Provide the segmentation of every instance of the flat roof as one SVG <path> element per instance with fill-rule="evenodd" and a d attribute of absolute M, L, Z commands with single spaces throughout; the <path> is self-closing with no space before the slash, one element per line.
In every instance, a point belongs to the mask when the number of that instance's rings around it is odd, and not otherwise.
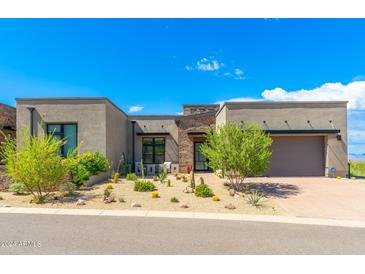
<path fill-rule="evenodd" d="M 107 97 L 43 97 L 41 98 L 15 98 L 16 102 L 27 101 L 36 101 L 40 102 L 45 101 L 78 101 L 76 100 L 83 101 L 94 101 L 107 102 L 114 106 L 117 109 L 126 116 L 128 117 L 128 114 L 126 113 L 119 107 L 115 104 Z"/>
<path fill-rule="evenodd" d="M 349 102 L 347 101 L 236 101 L 234 102 L 224 102 L 223 104 L 217 112 L 216 115 L 217 116 L 225 106 L 263 106 L 261 105 L 271 106 L 298 105 L 306 105 L 310 106 L 317 105 L 323 105 L 342 104 L 346 104 Z"/>

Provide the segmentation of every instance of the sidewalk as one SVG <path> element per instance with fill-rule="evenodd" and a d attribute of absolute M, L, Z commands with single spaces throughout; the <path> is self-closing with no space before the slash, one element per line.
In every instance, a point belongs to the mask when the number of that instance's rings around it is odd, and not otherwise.
<path fill-rule="evenodd" d="M 278 223 L 299 224 L 316 225 L 329 226 L 350 227 L 365 228 L 365 221 L 344 220 L 334 219 L 306 218 L 302 217 L 280 216 L 256 215 L 239 214 L 217 213 L 189 212 L 159 211 L 133 210 L 105 210 L 83 209 L 63 209 L 41 208 L 2 207 L 4 208 L 0 208 L 0 213 L 29 214 L 48 214 L 57 215 L 104 216 L 144 217 L 173 218 L 203 219 L 224 220 L 244 221 L 261 222 Z"/>

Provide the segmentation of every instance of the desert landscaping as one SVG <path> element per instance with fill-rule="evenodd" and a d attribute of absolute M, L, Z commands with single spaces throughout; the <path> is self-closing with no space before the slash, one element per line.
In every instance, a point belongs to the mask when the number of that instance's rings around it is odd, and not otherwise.
<path fill-rule="evenodd" d="M 0 206 L 25 207 L 62 208 L 108 209 L 123 210 L 123 209 L 136 210 L 186 211 L 232 213 L 277 215 L 281 215 L 286 213 L 272 198 L 264 197 L 260 200 L 260 204 L 256 206 L 248 204 L 249 190 L 245 192 L 238 192 L 232 196 L 232 191 L 230 192 L 228 186 L 224 185 L 225 180 L 211 173 L 202 173 L 200 174 L 195 174 L 197 185 L 200 184 L 200 177 L 213 191 L 215 196 L 219 197 L 219 201 L 215 201 L 210 197 L 196 197 L 194 193 L 184 193 L 185 189 L 189 188 L 189 181 L 184 182 L 182 178 L 183 174 L 179 180 L 173 175 L 169 174 L 167 178 L 171 183 L 170 188 L 167 183 L 163 183 L 149 179 L 156 187 L 159 198 L 152 198 L 152 192 L 142 192 L 134 191 L 134 181 L 123 179 L 119 179 L 117 183 L 113 183 L 107 182 L 89 187 L 83 187 L 78 190 L 72 195 L 67 195 L 57 192 L 49 197 L 44 204 L 31 203 L 32 196 L 27 194 L 23 195 L 17 195 L 11 192 L 0 192 L 1 197 Z M 111 192 L 112 202 L 105 202 L 103 198 L 105 189 L 112 187 L 109 191 Z M 176 197 L 178 202 L 171 202 L 172 197 Z M 229 205 L 234 209 L 225 208 Z"/>

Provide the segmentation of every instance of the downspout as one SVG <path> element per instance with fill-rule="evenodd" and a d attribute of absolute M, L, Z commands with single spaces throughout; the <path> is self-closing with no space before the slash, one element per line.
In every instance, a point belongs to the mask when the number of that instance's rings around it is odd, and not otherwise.
<path fill-rule="evenodd" d="M 30 112 L 30 137 L 34 137 L 34 124 L 33 120 L 34 122 L 33 116 L 34 118 L 34 112 L 35 108 L 33 107 L 28 107 L 28 109 Z"/>
<path fill-rule="evenodd" d="M 132 172 L 135 172 L 135 121 L 131 121 L 132 123 Z"/>

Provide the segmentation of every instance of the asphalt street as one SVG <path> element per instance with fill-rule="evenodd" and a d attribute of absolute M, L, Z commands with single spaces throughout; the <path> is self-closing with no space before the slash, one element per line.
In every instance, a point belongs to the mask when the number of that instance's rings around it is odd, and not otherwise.
<path fill-rule="evenodd" d="M 0 254 L 228 254 L 365 254 L 365 228 L 357 228 L 258 222 L 239 221 L 138 217 L 84 216 L 36 214 L 22 214 L 0 213 Z"/>

